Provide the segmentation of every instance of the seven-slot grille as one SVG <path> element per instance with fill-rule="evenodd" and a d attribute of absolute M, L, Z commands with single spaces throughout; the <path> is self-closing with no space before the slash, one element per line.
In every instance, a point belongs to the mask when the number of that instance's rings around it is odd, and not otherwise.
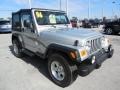
<path fill-rule="evenodd" d="M 90 55 L 91 54 L 100 49 L 101 49 L 102 45 L 101 47 L 101 38 L 97 38 L 97 39 L 90 40 L 89 42 L 91 47 L 90 51 Z"/>

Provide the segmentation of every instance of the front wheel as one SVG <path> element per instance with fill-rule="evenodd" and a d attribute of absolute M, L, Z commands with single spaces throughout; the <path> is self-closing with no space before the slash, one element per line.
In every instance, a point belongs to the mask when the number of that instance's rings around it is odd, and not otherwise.
<path fill-rule="evenodd" d="M 48 70 L 51 77 L 54 83 L 62 87 L 66 87 L 70 85 L 74 80 L 75 79 L 77 79 L 75 77 L 77 77 L 77 73 L 76 76 L 75 75 L 71 69 L 71 67 L 67 61 L 67 59 L 63 56 L 59 54 L 54 54 L 50 56 L 48 60 Z"/>

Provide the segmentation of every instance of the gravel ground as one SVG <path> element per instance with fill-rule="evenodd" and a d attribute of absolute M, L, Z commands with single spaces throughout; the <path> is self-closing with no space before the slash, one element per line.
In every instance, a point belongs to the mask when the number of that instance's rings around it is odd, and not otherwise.
<path fill-rule="evenodd" d="M 115 51 L 114 56 L 110 59 L 107 60 L 103 63 L 101 68 L 92 72 L 87 76 L 85 77 L 81 77 L 79 76 L 75 82 L 71 85 L 69 87 L 63 88 L 60 87 L 54 84 L 49 78 L 46 67 L 46 61 L 39 59 L 41 58 L 35 57 L 30 57 L 26 56 L 26 57 L 21 59 L 17 58 L 12 54 L 11 49 L 11 34 L 0 34 L 0 90 L 49 90 L 62 90 L 60 89 L 69 90 L 119 90 L 120 82 L 120 35 L 113 36 L 115 35 L 107 36 L 107 37 L 111 39 L 114 46 Z"/>

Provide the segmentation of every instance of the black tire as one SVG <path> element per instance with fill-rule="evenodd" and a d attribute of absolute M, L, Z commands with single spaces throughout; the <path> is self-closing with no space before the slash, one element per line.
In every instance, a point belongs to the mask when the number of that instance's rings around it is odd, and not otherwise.
<path fill-rule="evenodd" d="M 101 67 L 101 64 L 96 64 L 95 68 L 98 69 Z"/>
<path fill-rule="evenodd" d="M 19 41 L 17 40 L 19 39 L 13 39 L 12 42 L 13 46 L 13 50 L 12 51 L 15 56 L 19 58 L 22 58 L 23 56 L 22 47 Z"/>
<path fill-rule="evenodd" d="M 112 35 L 113 33 L 113 29 L 111 28 L 106 28 L 105 33 L 108 35 Z"/>
<path fill-rule="evenodd" d="M 89 72 L 89 67 L 81 65 L 79 68 L 79 71 L 78 72 L 80 76 L 84 77 L 88 75 L 89 75 L 90 71 Z"/>
<path fill-rule="evenodd" d="M 98 60 L 96 60 L 95 64 L 95 68 L 98 69 L 102 66 L 102 63 Z"/>
<path fill-rule="evenodd" d="M 48 58 L 48 70 L 51 78 L 54 83 L 61 87 L 66 87 L 73 83 L 76 79 L 78 75 L 76 72 L 78 71 L 73 71 L 72 67 L 71 69 L 72 65 L 71 67 L 70 65 L 67 61 L 67 60 L 63 55 L 59 54 L 53 54 L 49 56 L 51 57 Z M 61 68 L 62 65 L 63 69 L 62 67 L 63 70 L 62 71 L 64 72 L 63 77 L 61 80 L 58 80 L 55 76 L 54 74 L 53 76 L 52 67 L 54 62 L 58 62 Z M 59 72 L 60 71 L 54 73 L 56 73 L 56 76 Z M 61 74 L 60 77 L 62 77 Z M 55 65 L 54 67 L 56 68 Z"/>
<path fill-rule="evenodd" d="M 110 45 L 108 49 L 109 50 L 108 54 L 108 58 L 111 58 L 113 55 L 114 51 L 112 45 Z"/>

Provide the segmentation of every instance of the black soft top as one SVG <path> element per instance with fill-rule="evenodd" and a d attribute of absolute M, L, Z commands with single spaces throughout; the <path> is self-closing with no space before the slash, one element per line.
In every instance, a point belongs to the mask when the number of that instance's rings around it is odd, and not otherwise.
<path fill-rule="evenodd" d="M 58 12 L 65 13 L 65 11 L 58 10 L 50 9 L 37 8 L 33 8 L 29 9 L 20 9 L 19 11 L 15 12 L 12 13 L 15 14 L 22 12 L 27 12 L 25 11 L 29 12 L 33 10 L 35 10 L 45 11 Z"/>

